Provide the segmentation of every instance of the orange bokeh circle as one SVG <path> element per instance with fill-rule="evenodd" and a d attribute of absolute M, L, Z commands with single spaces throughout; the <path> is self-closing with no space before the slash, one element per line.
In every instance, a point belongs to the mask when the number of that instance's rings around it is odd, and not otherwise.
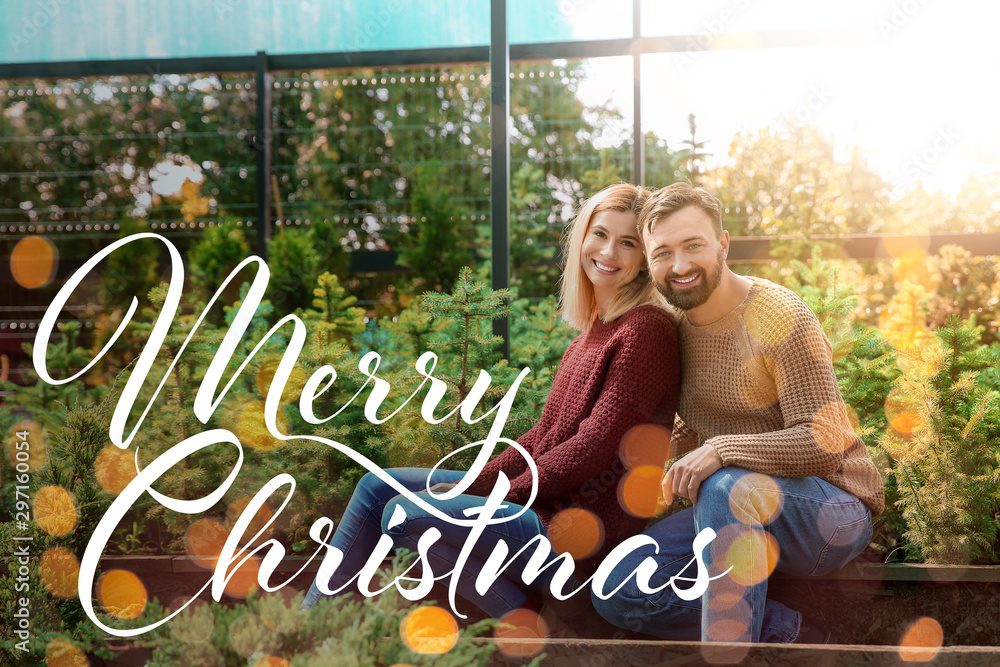
<path fill-rule="evenodd" d="M 556 553 L 568 553 L 575 559 L 580 559 L 588 557 L 598 550 L 603 540 L 603 527 L 599 518 L 591 512 L 580 508 L 567 508 L 557 513 L 551 520 L 547 529 L 547 533 L 553 549 Z"/>
<path fill-rule="evenodd" d="M 89 663 L 83 652 L 69 640 L 63 637 L 55 637 L 47 644 L 46 651 L 45 662 L 48 667 L 87 667 Z"/>
<path fill-rule="evenodd" d="M 545 643 L 536 641 L 545 638 L 548 633 L 548 626 L 538 613 L 528 609 L 520 608 L 505 614 L 500 620 L 494 632 L 498 647 L 505 655 L 513 657 L 529 657 L 539 653 Z"/>
<path fill-rule="evenodd" d="M 132 619 L 138 617 L 145 607 L 147 600 L 147 593 L 143 584 L 134 573 L 124 570 L 111 570 L 103 575 L 97 585 L 97 595 L 99 603 L 104 607 L 108 613 L 123 619 Z"/>
<path fill-rule="evenodd" d="M 39 573 L 43 584 L 52 595 L 63 598 L 69 598 L 76 595 L 77 591 L 80 566 L 75 556 L 66 547 L 51 547 L 42 554 L 39 566 Z"/>
<path fill-rule="evenodd" d="M 670 457 L 670 432 L 664 426 L 650 423 L 638 425 L 628 430 L 623 438 L 621 452 L 623 462 L 630 468 L 642 466 L 656 466 L 662 468 Z"/>
<path fill-rule="evenodd" d="M 648 465 L 642 465 L 631 470 L 622 479 L 618 486 L 619 501 L 623 508 L 633 516 L 646 518 L 655 516 L 665 509 L 661 491 L 662 466 Z"/>
<path fill-rule="evenodd" d="M 67 490 L 58 486 L 45 486 L 36 493 L 33 505 L 35 521 L 40 528 L 51 535 L 58 537 L 66 535 L 74 529 L 77 519 L 76 510 L 72 498 Z"/>
<path fill-rule="evenodd" d="M 901 642 L 900 649 L 900 658 L 906 662 L 923 662 L 933 660 L 940 650 L 943 643 L 943 629 L 939 622 L 929 617 L 923 617 L 918 620 L 909 628 Z"/>
<path fill-rule="evenodd" d="M 13 277 L 18 284 L 27 289 L 35 289 L 50 283 L 55 276 L 58 260 L 58 251 L 53 243 L 47 239 L 39 236 L 29 236 L 19 241 L 15 246 L 10 257 L 10 266 Z"/>
<path fill-rule="evenodd" d="M 436 606 L 425 606 L 414 610 L 407 614 L 402 623 L 400 629 L 401 638 L 406 646 L 412 651 L 422 654 L 442 654 L 452 649 L 458 641 L 459 632 L 457 622 L 448 611 Z"/>
<path fill-rule="evenodd" d="M 185 552 L 194 559 L 195 563 L 208 569 L 214 568 L 220 553 L 229 535 L 229 531 L 218 521 L 206 518 L 197 520 L 189 526 L 185 534 L 184 540 Z"/>
<path fill-rule="evenodd" d="M 95 475 L 101 487 L 110 493 L 118 495 L 137 475 L 134 456 L 130 451 L 121 449 L 113 445 L 107 445 L 98 455 L 95 461 Z"/>

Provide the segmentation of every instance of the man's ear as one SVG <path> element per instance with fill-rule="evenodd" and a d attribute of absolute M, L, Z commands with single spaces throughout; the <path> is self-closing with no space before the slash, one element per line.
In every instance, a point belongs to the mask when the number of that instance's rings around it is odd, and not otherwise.
<path fill-rule="evenodd" d="M 730 243 L 730 236 L 727 230 L 723 230 L 722 234 L 720 238 L 720 244 L 722 248 L 723 256 L 724 260 L 728 258 L 728 254 Z"/>

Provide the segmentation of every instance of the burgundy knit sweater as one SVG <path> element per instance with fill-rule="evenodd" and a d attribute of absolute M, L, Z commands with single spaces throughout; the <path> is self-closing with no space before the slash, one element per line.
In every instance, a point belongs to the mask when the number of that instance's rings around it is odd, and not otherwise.
<path fill-rule="evenodd" d="M 635 425 L 653 423 L 672 429 L 679 388 L 680 372 L 678 345 L 673 321 L 667 313 L 653 305 L 633 309 L 612 323 L 597 322 L 573 341 L 563 357 L 538 424 L 516 440 L 530 453 L 538 469 L 538 494 L 531 508 L 537 513 L 548 530 L 553 515 L 568 507 L 584 508 L 597 517 L 604 535 L 595 553 L 577 562 L 577 574 L 589 575 L 612 548 L 644 528 L 649 519 L 630 515 L 619 502 L 618 485 L 627 470 L 620 457 L 624 434 Z M 523 505 L 529 498 L 533 479 L 524 459 L 510 447 L 490 462 L 468 492 L 486 497 L 501 470 L 513 484 L 506 500 Z"/>

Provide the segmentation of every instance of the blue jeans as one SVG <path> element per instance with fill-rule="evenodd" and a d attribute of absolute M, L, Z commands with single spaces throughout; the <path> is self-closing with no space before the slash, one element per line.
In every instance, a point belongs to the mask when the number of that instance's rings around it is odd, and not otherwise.
<path fill-rule="evenodd" d="M 367 473 L 360 481 L 329 544 L 345 553 L 343 559 L 330 581 L 329 590 L 336 590 L 356 575 L 370 556 L 383 532 L 394 538 L 394 546 L 416 552 L 418 538 L 433 526 L 441 531 L 441 538 L 429 549 L 428 560 L 436 578 L 453 571 L 470 528 L 451 524 L 427 512 L 406 499 L 371 473 Z M 530 509 L 517 519 L 488 526 L 476 543 L 458 580 L 457 593 L 496 618 L 525 604 L 527 598 L 519 583 L 503 575 L 481 597 L 474 589 L 475 580 L 485 561 L 499 540 L 503 538 L 513 555 L 534 537 L 546 535 L 545 528 L 535 512 Z M 409 490 L 416 492 L 447 515 L 465 520 L 470 518 L 462 513 L 466 508 L 483 506 L 485 497 L 461 495 L 447 501 L 431 500 L 426 491 L 429 469 L 413 468 L 394 468 L 385 471 Z M 467 473 L 460 471 L 436 470 L 430 482 L 431 486 L 440 483 L 455 483 Z M 532 546 L 506 571 L 516 576 L 536 549 Z M 303 603 L 303 608 L 308 609 L 323 595 L 314 581 Z M 550 581 L 554 568 L 548 568 L 529 587 L 541 591 Z M 406 511 L 406 520 L 390 528 L 386 528 L 398 504 Z M 495 513 L 494 517 L 512 516 L 523 507 L 506 501 L 506 507 Z M 547 561 L 556 558 L 551 549 Z"/>
<path fill-rule="evenodd" d="M 615 568 L 605 587 L 608 592 L 630 577 L 618 593 L 605 600 L 592 596 L 596 610 L 613 625 L 671 640 L 696 641 L 793 642 L 799 634 L 801 614 L 767 597 L 767 577 L 774 570 L 800 576 L 821 575 L 841 568 L 868 545 L 872 534 L 870 510 L 858 498 L 816 477 L 792 478 L 770 477 L 738 468 L 722 468 L 701 484 L 695 506 L 665 518 L 645 531 L 659 545 L 658 554 L 651 545 L 635 551 Z M 693 579 L 697 573 L 691 546 L 696 534 L 705 528 L 713 528 L 718 536 L 704 551 L 705 562 L 713 578 L 732 566 L 730 573 L 710 582 L 706 594 L 689 602 L 679 598 L 670 585 L 652 596 L 639 590 L 631 574 L 644 558 L 653 558 L 657 567 L 649 587 L 659 587 L 676 574 Z M 691 582 L 677 581 L 679 588 L 690 588 Z"/>

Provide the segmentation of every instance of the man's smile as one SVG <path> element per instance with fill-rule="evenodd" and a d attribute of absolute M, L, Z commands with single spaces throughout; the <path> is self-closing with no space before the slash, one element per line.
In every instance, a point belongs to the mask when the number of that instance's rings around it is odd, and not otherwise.
<path fill-rule="evenodd" d="M 691 286 L 696 283 L 701 276 L 701 272 L 699 272 L 684 278 L 670 278 L 669 281 L 673 286 L 684 288 Z"/>

